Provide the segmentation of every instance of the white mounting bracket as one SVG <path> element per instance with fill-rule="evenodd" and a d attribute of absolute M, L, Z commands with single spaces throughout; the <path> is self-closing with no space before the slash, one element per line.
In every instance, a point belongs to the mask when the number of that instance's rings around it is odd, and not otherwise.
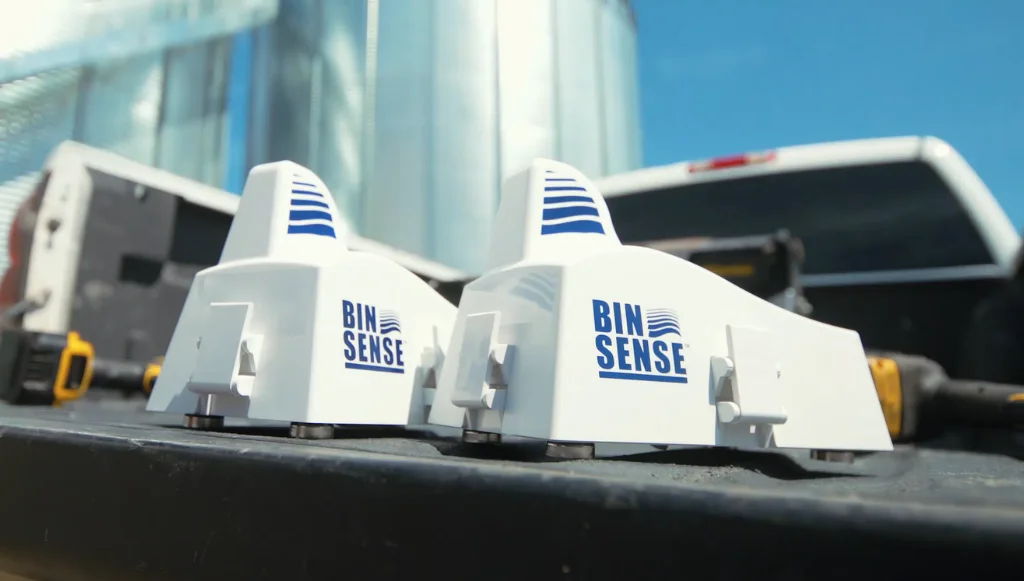
<path fill-rule="evenodd" d="M 715 379 L 716 404 L 719 422 L 727 424 L 785 424 L 789 415 L 782 405 L 783 371 L 776 354 L 777 337 L 765 330 L 731 325 L 726 325 L 726 331 L 729 353 L 728 357 L 711 357 L 712 375 Z"/>
<path fill-rule="evenodd" d="M 203 333 L 198 341 L 195 368 L 188 382 L 188 390 L 203 395 L 226 395 L 247 397 L 251 395 L 259 363 L 259 356 L 262 345 L 262 336 L 248 333 L 253 303 L 211 303 L 207 311 Z"/>
<path fill-rule="evenodd" d="M 506 391 L 510 381 L 515 349 L 512 345 L 498 343 L 498 330 L 500 326 L 500 312 L 487 312 L 467 316 L 460 352 L 458 372 L 459 376 L 458 387 L 452 395 L 451 400 L 454 405 L 469 410 L 503 410 Z"/>

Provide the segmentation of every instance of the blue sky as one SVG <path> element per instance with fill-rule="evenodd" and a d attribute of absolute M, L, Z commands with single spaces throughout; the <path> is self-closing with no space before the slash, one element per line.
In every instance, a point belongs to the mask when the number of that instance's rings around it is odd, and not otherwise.
<path fill-rule="evenodd" d="M 867 137 L 931 134 L 946 140 L 974 167 L 1018 227 L 1024 226 L 1024 2 L 1017 0 L 728 0 L 634 0 L 638 20 L 640 76 L 645 165 L 654 165 L 785 145 Z"/>

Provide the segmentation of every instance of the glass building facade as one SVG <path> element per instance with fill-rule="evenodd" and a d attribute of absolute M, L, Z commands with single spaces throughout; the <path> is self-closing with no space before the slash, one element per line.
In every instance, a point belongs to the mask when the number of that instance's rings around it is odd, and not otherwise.
<path fill-rule="evenodd" d="M 47 153 L 63 139 L 73 139 L 239 193 L 248 167 L 286 158 L 314 169 L 331 189 L 352 228 L 360 234 L 470 272 L 480 272 L 503 179 L 540 156 L 563 160 L 596 177 L 633 169 L 641 164 L 636 67 L 636 32 L 630 4 L 625 0 L 40 0 L 0 9 L 0 38 L 0 233 L 35 179 Z M 144 27 L 148 34 L 126 34 Z"/>

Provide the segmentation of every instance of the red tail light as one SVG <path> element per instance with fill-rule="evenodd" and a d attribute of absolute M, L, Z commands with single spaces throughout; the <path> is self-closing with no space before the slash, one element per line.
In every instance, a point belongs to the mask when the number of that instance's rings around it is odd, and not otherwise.
<path fill-rule="evenodd" d="M 770 162 L 774 160 L 776 156 L 775 151 L 766 151 L 764 152 L 754 152 L 728 156 L 719 157 L 701 161 L 691 162 L 689 168 L 689 173 L 695 173 L 747 166 L 757 164 Z"/>

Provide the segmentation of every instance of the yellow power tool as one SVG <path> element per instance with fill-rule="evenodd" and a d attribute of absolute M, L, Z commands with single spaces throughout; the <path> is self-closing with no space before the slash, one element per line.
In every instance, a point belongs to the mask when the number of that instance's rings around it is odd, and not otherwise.
<path fill-rule="evenodd" d="M 161 360 L 145 364 L 104 360 L 95 357 L 93 346 L 74 332 L 63 334 L 34 332 L 21 329 L 0 329 L 0 400 L 15 405 L 34 405 L 55 406 L 82 397 L 92 386 L 128 392 L 150 393 L 160 371 Z"/>
<path fill-rule="evenodd" d="M 953 427 L 968 428 L 1013 428 L 1024 424 L 1024 386 L 949 378 L 939 364 L 924 357 L 900 354 L 873 353 L 868 356 L 868 363 L 890 435 L 894 442 L 905 442 L 923 439 Z"/>

